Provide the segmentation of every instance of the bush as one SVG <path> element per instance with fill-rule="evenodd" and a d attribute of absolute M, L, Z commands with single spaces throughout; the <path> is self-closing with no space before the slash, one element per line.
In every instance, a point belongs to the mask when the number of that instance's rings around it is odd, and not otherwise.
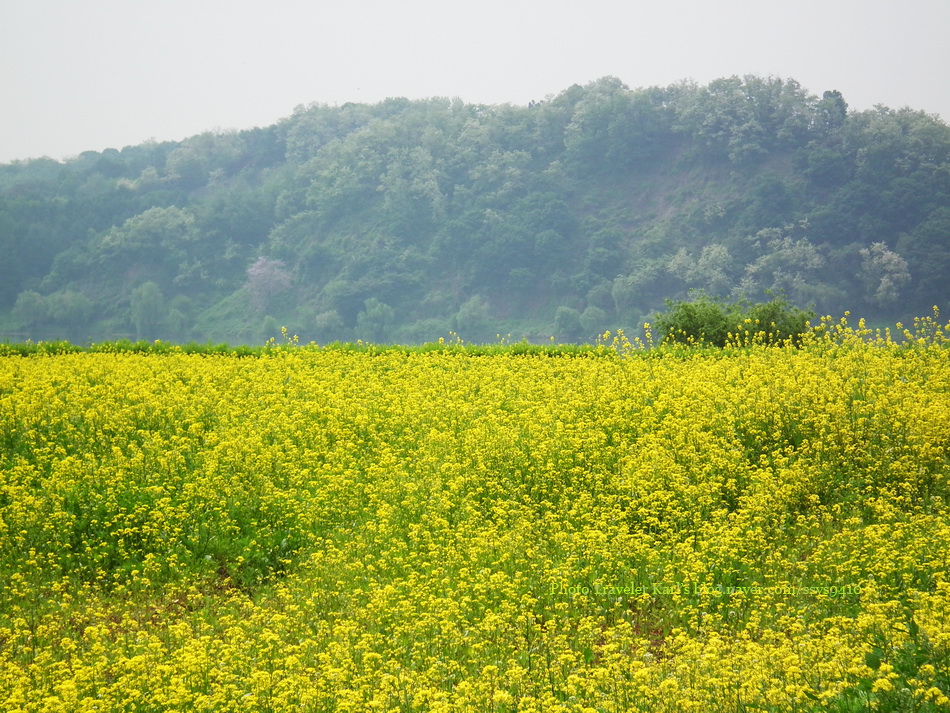
<path fill-rule="evenodd" d="M 746 342 L 756 338 L 760 341 L 771 344 L 790 340 L 797 344 L 808 328 L 808 321 L 815 317 L 814 313 L 796 307 L 783 298 L 778 298 L 766 303 L 749 304 L 744 301 L 727 303 L 703 296 L 691 302 L 667 300 L 668 311 L 655 317 L 654 323 L 664 341 L 692 344 L 701 344 L 722 347 L 731 342 Z"/>
<path fill-rule="evenodd" d="M 808 329 L 808 322 L 816 316 L 812 310 L 803 310 L 792 305 L 783 299 L 775 299 L 766 303 L 758 303 L 749 307 L 745 315 L 754 328 L 750 332 L 765 332 L 767 342 L 772 343 L 790 340 L 797 345 L 802 337 Z"/>

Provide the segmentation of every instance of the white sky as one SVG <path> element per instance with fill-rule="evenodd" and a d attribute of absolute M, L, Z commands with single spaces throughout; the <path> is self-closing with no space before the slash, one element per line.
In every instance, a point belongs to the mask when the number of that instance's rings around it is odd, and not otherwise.
<path fill-rule="evenodd" d="M 720 76 L 755 74 L 794 78 L 813 94 L 838 88 L 853 109 L 908 106 L 950 118 L 950 0 L 573 0 L 464 0 L 266 0 L 0 0 L 0 162 L 46 155 L 56 158 L 154 140 L 176 140 L 211 129 L 241 129 L 271 124 L 303 103 L 377 102 L 387 97 L 459 97 L 466 102 L 523 104 L 608 74 L 633 87 L 665 85 L 689 78 L 704 84 Z"/>

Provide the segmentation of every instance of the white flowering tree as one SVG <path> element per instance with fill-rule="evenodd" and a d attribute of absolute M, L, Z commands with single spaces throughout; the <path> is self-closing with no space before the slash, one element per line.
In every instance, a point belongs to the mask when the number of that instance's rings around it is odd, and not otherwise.
<path fill-rule="evenodd" d="M 898 299 L 901 289 L 910 279 L 907 261 L 894 251 L 890 250 L 884 242 L 873 243 L 867 248 L 861 249 L 862 265 L 861 276 L 866 288 L 866 296 L 868 300 L 880 306 L 892 304 Z"/>
<path fill-rule="evenodd" d="M 690 287 L 699 288 L 712 295 L 722 295 L 728 293 L 734 283 L 729 273 L 733 264 L 733 260 L 726 246 L 714 243 L 705 246 L 697 257 L 693 257 L 685 248 L 681 248 L 669 261 L 666 271 L 687 283 Z"/>

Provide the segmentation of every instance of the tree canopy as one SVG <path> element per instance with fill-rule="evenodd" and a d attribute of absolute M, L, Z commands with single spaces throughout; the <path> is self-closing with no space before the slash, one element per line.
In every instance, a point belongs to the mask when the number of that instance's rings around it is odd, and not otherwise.
<path fill-rule="evenodd" d="M 609 76 L 524 106 L 470 104 L 450 99 L 389 99 L 374 105 L 306 106 L 272 126 L 82 154 L 64 162 L 43 159 L 0 165 L 0 318 L 9 331 L 40 338 L 61 337 L 68 321 L 73 338 L 112 338 L 144 334 L 158 338 L 257 342 L 278 323 L 307 340 L 368 339 L 399 341 L 435 340 L 457 329 L 463 339 L 491 339 L 496 334 L 590 340 L 601 329 L 639 325 L 668 300 L 698 291 L 711 298 L 761 300 L 767 292 L 781 293 L 797 305 L 824 313 L 858 309 L 871 318 L 904 319 L 950 299 L 950 128 L 936 117 L 907 108 L 853 111 L 835 89 L 814 96 L 791 79 L 736 75 L 709 82 L 633 89 Z"/>

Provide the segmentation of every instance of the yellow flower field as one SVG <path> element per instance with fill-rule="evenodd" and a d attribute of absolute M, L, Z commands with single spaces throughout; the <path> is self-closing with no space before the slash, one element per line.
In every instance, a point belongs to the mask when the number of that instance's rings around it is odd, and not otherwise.
<path fill-rule="evenodd" d="M 755 346 L 716 351 L 682 347 L 639 350 L 622 342 L 577 356 L 403 349 L 279 347 L 244 358 L 223 354 L 88 352 L 0 357 L 0 709 L 7 711 L 933 711 L 950 709 L 950 349 L 934 321 L 924 321 L 899 344 L 825 321 L 824 332 L 802 348 Z"/>

